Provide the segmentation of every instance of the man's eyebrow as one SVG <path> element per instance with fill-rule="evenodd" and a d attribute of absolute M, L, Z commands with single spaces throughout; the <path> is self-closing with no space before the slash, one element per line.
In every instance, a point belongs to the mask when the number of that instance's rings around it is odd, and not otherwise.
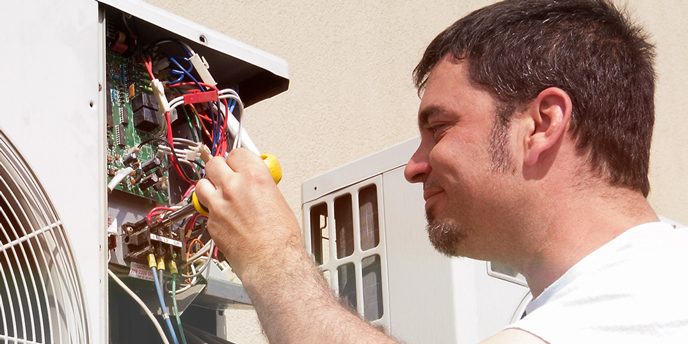
<path fill-rule="evenodd" d="M 422 128 L 424 125 L 428 124 L 430 117 L 444 113 L 445 113 L 449 111 L 444 108 L 439 106 L 429 106 L 425 108 L 418 114 L 418 126 Z"/>

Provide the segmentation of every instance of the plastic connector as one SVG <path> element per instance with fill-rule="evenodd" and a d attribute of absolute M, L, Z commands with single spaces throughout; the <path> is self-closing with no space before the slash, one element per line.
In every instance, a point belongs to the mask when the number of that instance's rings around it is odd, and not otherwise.
<path fill-rule="evenodd" d="M 208 70 L 209 66 L 205 58 L 200 57 L 197 53 L 194 53 L 189 59 L 200 76 L 204 83 L 212 86 L 216 86 L 217 84 L 211 75 Z"/>
<path fill-rule="evenodd" d="M 219 101 L 219 96 L 217 90 L 211 90 L 213 91 L 191 93 L 183 95 L 184 103 L 186 105 L 198 103 L 211 102 L 215 102 Z"/>
<path fill-rule="evenodd" d="M 164 257 L 160 257 L 156 260 L 158 260 L 157 265 L 157 269 L 161 271 L 164 271 L 165 269 L 165 264 Z"/>
<path fill-rule="evenodd" d="M 199 148 L 200 157 L 203 162 L 206 163 L 212 158 L 212 155 L 210 150 L 205 144 L 201 144 Z"/>
<path fill-rule="evenodd" d="M 154 255 L 152 253 L 148 255 L 148 260 L 149 268 L 155 267 L 156 265 L 156 259 Z"/>
<path fill-rule="evenodd" d="M 177 263 L 173 260 L 169 262 L 170 273 L 173 274 L 178 274 L 178 270 L 176 264 Z"/>
<path fill-rule="evenodd" d="M 184 150 L 185 155 L 185 159 L 188 161 L 197 161 L 201 156 L 200 152 L 192 148 L 188 150 Z"/>
<path fill-rule="evenodd" d="M 142 149 L 136 145 L 132 147 L 127 151 L 127 155 L 129 155 L 133 153 L 137 153 Z"/>
<path fill-rule="evenodd" d="M 158 102 L 160 112 L 165 113 L 170 111 L 170 106 L 165 95 L 164 88 L 163 84 L 157 79 L 153 79 L 151 85 L 155 96 Z"/>

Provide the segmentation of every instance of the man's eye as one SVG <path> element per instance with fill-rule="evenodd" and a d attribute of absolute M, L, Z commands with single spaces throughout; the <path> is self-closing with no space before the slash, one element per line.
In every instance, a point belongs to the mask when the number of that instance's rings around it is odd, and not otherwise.
<path fill-rule="evenodd" d="M 431 128 L 433 135 L 442 134 L 445 128 L 445 125 L 433 125 Z"/>

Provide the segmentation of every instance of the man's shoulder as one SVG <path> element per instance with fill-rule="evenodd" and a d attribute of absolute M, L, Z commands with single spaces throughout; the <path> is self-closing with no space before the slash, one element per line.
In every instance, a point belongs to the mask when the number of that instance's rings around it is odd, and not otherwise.
<path fill-rule="evenodd" d="M 504 343 L 515 344 L 541 344 L 548 343 L 536 336 L 528 332 L 518 329 L 511 328 L 503 331 L 494 336 L 489 338 L 480 344 L 500 344 Z"/>

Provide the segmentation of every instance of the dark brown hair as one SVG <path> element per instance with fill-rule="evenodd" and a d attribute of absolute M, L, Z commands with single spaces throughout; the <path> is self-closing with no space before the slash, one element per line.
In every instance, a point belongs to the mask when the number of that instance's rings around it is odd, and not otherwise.
<path fill-rule="evenodd" d="M 558 87 L 567 92 L 574 104 L 570 128 L 580 153 L 586 154 L 593 170 L 606 177 L 611 184 L 641 191 L 646 197 L 650 190 L 648 177 L 650 148 L 654 116 L 655 71 L 653 66 L 654 46 L 648 42 L 641 28 L 632 24 L 609 0 L 507 0 L 480 9 L 459 20 L 437 36 L 427 48 L 422 59 L 414 70 L 414 80 L 421 94 L 433 67 L 447 54 L 452 54 L 455 59 L 467 61 L 471 82 L 491 93 L 503 108 L 516 109 L 521 108 L 537 97 L 540 92 L 549 87 Z M 508 121 L 515 111 L 503 113 Z"/>

